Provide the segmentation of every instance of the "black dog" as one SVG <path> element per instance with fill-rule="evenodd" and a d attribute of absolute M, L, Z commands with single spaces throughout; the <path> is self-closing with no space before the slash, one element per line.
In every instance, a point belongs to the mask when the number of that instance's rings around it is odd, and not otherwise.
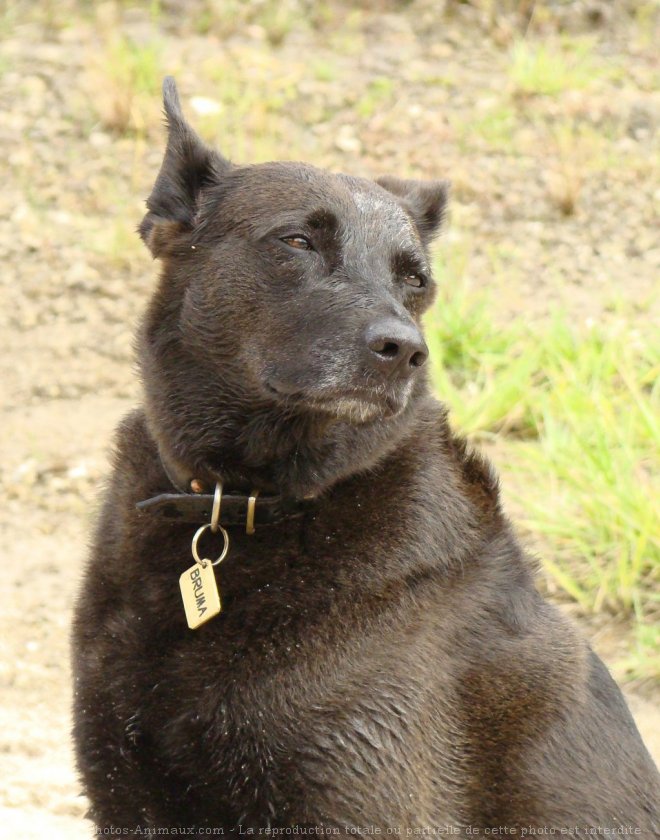
<path fill-rule="evenodd" d="M 428 394 L 419 319 L 434 295 L 426 248 L 443 217 L 446 185 L 387 178 L 374 183 L 291 162 L 237 167 L 203 145 L 184 120 L 172 79 L 164 87 L 169 133 L 166 155 L 139 232 L 164 269 L 141 330 L 139 355 L 145 391 L 145 407 L 126 418 L 119 431 L 113 471 L 77 610 L 74 629 L 75 733 L 79 768 L 97 828 L 213 832 L 267 828 L 290 832 L 453 833 L 650 833 L 658 823 L 659 779 L 614 681 L 569 622 L 537 595 L 528 563 L 500 508 L 496 478 L 487 462 L 450 431 L 443 408 Z M 197 533 L 200 561 L 229 551 L 218 568 L 191 560 L 191 538 L 212 517 L 214 526 Z M 223 610 L 216 616 L 214 573 Z"/>

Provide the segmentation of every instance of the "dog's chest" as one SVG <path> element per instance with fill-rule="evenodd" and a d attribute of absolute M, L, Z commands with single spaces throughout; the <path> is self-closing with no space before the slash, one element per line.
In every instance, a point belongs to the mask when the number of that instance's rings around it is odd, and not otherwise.
<path fill-rule="evenodd" d="M 165 704 L 171 702 L 173 685 L 186 690 L 177 714 L 171 709 L 169 725 L 158 734 L 164 754 L 175 756 L 185 781 L 194 786 L 196 769 L 203 768 L 204 790 L 213 792 L 208 818 L 211 823 L 220 812 L 245 825 L 263 825 L 264 815 L 270 815 L 274 825 L 291 821 L 330 825 L 352 824 L 359 814 L 362 824 L 410 826 L 457 822 L 454 791 L 462 774 L 445 747 L 458 737 L 441 709 L 451 703 L 433 695 L 422 674 L 413 670 L 406 645 L 383 636 L 363 638 L 360 644 L 336 642 L 315 657 L 313 641 L 297 640 L 280 652 L 277 639 L 272 642 L 272 657 L 256 650 L 235 657 L 235 648 L 228 644 L 233 670 L 223 658 L 221 633 L 208 649 L 178 660 L 171 672 Z M 158 696 L 154 698 L 162 720 L 164 710 Z M 204 808 L 205 797 L 200 797 L 198 808 Z"/>
<path fill-rule="evenodd" d="M 158 562 L 173 568 L 172 575 L 159 575 L 154 583 L 160 614 L 153 616 L 154 640 L 141 636 L 140 644 L 155 649 L 164 620 L 174 625 L 169 645 L 138 702 L 145 703 L 144 722 L 162 759 L 172 766 L 194 803 L 195 813 L 214 823 L 263 825 L 266 814 L 274 824 L 290 822 L 333 825 L 354 824 L 357 814 L 364 825 L 422 826 L 460 821 L 455 806 L 463 770 L 446 746 L 461 741 L 449 710 L 452 702 L 447 685 L 439 698 L 435 678 L 423 671 L 431 656 L 419 656 L 419 647 L 430 646 L 429 628 L 422 622 L 417 634 L 402 632 L 419 610 L 404 580 L 381 586 L 373 583 L 401 561 L 394 528 L 355 527 L 370 520 L 358 506 L 353 516 L 328 514 L 307 523 L 307 531 L 295 523 L 277 533 L 265 530 L 252 537 L 231 534 L 229 556 L 215 569 L 223 612 L 195 631 L 186 628 L 176 582 L 187 561 L 184 540 L 170 542 Z M 135 596 L 144 604 L 144 583 Z"/>

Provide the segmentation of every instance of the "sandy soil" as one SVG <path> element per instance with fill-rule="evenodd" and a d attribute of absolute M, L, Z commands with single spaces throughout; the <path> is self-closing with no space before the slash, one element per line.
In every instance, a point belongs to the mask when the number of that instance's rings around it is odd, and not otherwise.
<path fill-rule="evenodd" d="M 156 120 L 143 139 L 111 133 L 94 102 L 95 57 L 106 42 L 97 21 L 72 14 L 66 26 L 26 14 L 3 31 L 0 58 L 0 179 L 0 253 L 3 269 L 0 279 L 0 378 L 5 396 L 0 439 L 0 531 L 4 558 L 0 626 L 0 835 L 15 838 L 79 838 L 90 836 L 74 771 L 70 744 L 68 639 L 71 610 L 85 558 L 87 536 L 107 464 L 108 449 L 117 420 L 140 399 L 132 368 L 131 335 L 154 273 L 133 232 L 162 150 Z M 429 4 L 417 3 L 404 12 L 366 13 L 341 42 L 322 34 L 290 32 L 278 47 L 269 47 L 257 23 L 226 37 L 235 57 L 268 56 L 261 75 L 302 72 L 301 45 L 334 65 L 333 78 L 321 69 L 300 88 L 300 99 L 282 106 L 273 120 L 278 132 L 270 145 L 288 156 L 287 130 L 309 160 L 355 172 L 449 173 L 455 183 L 453 225 L 446 242 L 470 250 L 474 283 L 490 283 L 489 247 L 497 246 L 507 269 L 500 276 L 502 317 L 522 310 L 542 318 L 554 301 L 566 306 L 580 318 L 601 316 L 622 274 L 640 300 L 647 297 L 657 271 L 658 251 L 652 232 L 654 185 L 643 168 L 658 107 L 651 47 L 606 16 L 597 37 L 614 64 L 626 70 L 614 93 L 606 88 L 533 105 L 550 122 L 567 108 L 599 129 L 614 124 L 606 150 L 627 165 L 615 175 L 596 167 L 585 176 L 574 217 L 563 218 L 545 170 L 561 163 L 536 127 L 516 139 L 518 154 L 465 141 L 462 127 L 475 115 L 487 113 L 505 85 L 506 52 L 482 33 L 480 20 L 441 19 Z M 183 95 L 215 96 L 209 77 L 197 83 L 194 70 L 220 49 L 218 37 L 196 34 L 183 22 L 167 17 L 160 33 L 167 41 L 167 69 L 178 69 Z M 406 91 L 355 123 L 349 89 L 379 77 L 397 78 Z M 660 761 L 660 714 L 648 695 L 627 697 L 654 757 Z M 610 665 L 621 652 L 615 629 L 584 625 Z M 117 25 L 138 39 L 152 24 L 134 10 Z M 322 120 L 311 107 L 321 99 L 329 105 Z M 315 125 L 300 129 L 300 112 Z M 451 80 L 431 85 L 434 74 Z"/>

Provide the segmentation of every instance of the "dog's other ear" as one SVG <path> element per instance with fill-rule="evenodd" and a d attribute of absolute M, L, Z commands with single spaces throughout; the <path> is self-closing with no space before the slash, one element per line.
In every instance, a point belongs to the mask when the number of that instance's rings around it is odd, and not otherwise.
<path fill-rule="evenodd" d="M 447 204 L 449 189 L 449 182 L 445 180 L 435 180 L 427 181 L 397 178 L 392 176 L 384 176 L 376 179 L 376 183 L 401 199 L 403 204 L 414 220 L 423 243 L 428 244 L 437 233 L 443 221 Z"/>
<path fill-rule="evenodd" d="M 168 249 L 168 242 L 174 243 L 180 233 L 193 229 L 201 192 L 205 187 L 220 182 L 223 173 L 232 166 L 230 162 L 214 151 L 207 147 L 184 119 L 174 78 L 167 76 L 163 83 L 163 99 L 168 137 L 166 149 L 161 168 L 150 196 L 147 201 L 148 212 L 139 226 L 140 235 L 155 257 L 164 255 Z"/>

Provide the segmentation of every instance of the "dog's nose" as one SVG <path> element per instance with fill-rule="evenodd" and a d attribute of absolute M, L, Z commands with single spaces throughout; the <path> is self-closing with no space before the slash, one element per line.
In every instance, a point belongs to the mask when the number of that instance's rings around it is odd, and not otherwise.
<path fill-rule="evenodd" d="M 392 376 L 407 376 L 416 368 L 421 367 L 426 361 L 428 357 L 428 349 L 420 330 L 412 323 L 408 323 L 396 318 L 386 318 L 371 323 L 367 327 L 365 333 L 365 340 L 371 365 Z"/>

